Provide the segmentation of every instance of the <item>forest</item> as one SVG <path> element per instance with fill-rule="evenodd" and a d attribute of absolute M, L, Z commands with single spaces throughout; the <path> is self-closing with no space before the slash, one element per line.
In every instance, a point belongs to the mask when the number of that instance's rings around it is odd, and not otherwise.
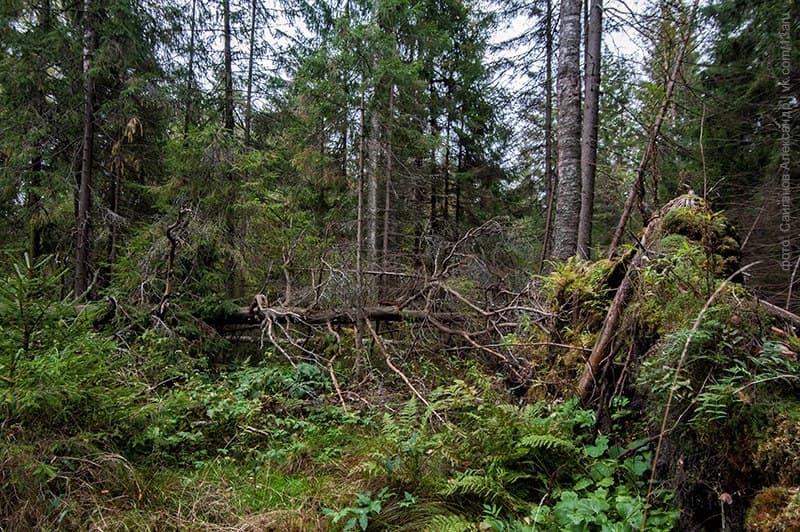
<path fill-rule="evenodd" d="M 0 530 L 405 531 L 797 531 L 800 523 L 800 3 L 782 0 L 2 0 L 0 12 Z"/>

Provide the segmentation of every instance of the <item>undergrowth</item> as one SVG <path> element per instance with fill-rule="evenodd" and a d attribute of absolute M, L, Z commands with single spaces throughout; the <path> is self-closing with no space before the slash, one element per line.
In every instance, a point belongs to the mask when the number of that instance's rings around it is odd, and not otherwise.
<path fill-rule="evenodd" d="M 617 395 L 598 421 L 597 413 L 556 395 L 542 401 L 521 401 L 509 392 L 501 378 L 475 362 L 440 354 L 444 374 L 431 362 L 396 360 L 411 367 L 422 397 L 412 393 L 396 376 L 370 361 L 368 349 L 352 358 L 362 365 L 358 370 L 342 361 L 329 365 L 309 357 L 291 364 L 268 348 L 222 365 L 228 344 L 220 339 L 198 343 L 198 332 L 179 333 L 174 320 L 144 326 L 141 316 L 100 328 L 104 304 L 76 308 L 70 299 L 54 297 L 63 279 L 52 261 L 20 261 L 0 286 L 0 499 L 0 529 L 207 530 L 610 530 L 672 530 L 679 524 L 681 498 L 715 475 L 715 492 L 730 494 L 735 476 L 724 473 L 746 461 L 764 486 L 776 485 L 758 496 L 752 515 L 776 514 L 774 500 L 796 502 L 799 409 L 793 400 L 800 371 L 792 339 L 764 338 L 764 318 L 733 291 L 726 293 L 694 332 L 685 321 L 670 330 L 662 327 L 660 340 L 636 370 L 636 385 L 648 394 Z M 592 295 L 593 287 L 607 284 L 614 265 L 575 265 L 562 269 L 554 281 L 589 306 L 577 312 L 585 336 L 608 303 L 608 292 Z M 668 462 L 684 464 L 686 476 L 658 464 L 653 487 L 654 426 L 669 392 L 677 399 L 670 418 Z M 668 291 L 657 272 L 692 276 L 683 261 L 665 266 L 656 261 L 642 290 Z M 676 295 L 673 304 L 652 309 L 665 314 L 684 314 L 697 303 Z M 676 376 L 677 363 L 688 340 L 686 362 Z M 587 284 L 575 271 L 590 275 Z M 315 338 L 322 346 L 333 339 Z M 700 259 L 687 251 L 685 260 Z M 710 456 L 717 461 L 700 466 Z"/>

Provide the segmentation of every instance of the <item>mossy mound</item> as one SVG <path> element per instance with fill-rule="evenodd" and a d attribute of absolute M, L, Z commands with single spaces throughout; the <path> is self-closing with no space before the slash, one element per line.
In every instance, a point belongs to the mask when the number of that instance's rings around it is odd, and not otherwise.
<path fill-rule="evenodd" d="M 776 486 L 766 488 L 759 492 L 755 498 L 747 514 L 746 529 L 750 532 L 800 532 L 800 487 L 790 487 Z"/>
<path fill-rule="evenodd" d="M 800 368 L 792 334 L 783 333 L 753 295 L 739 283 L 740 258 L 738 237 L 722 214 L 713 212 L 701 198 L 689 193 L 668 203 L 654 215 L 639 241 L 640 251 L 631 250 L 616 260 L 591 263 L 570 261 L 558 266 L 548 280 L 551 309 L 555 316 L 550 340 L 550 361 L 561 364 L 560 375 L 575 375 L 584 369 L 586 357 L 604 324 L 619 284 L 619 271 L 625 272 L 629 289 L 604 362 L 593 375 L 599 413 L 610 412 L 617 396 L 623 395 L 636 407 L 624 421 L 629 433 L 653 439 L 667 426 L 656 474 L 664 487 L 674 492 L 682 513 L 681 530 L 711 530 L 726 525 L 743 528 L 747 508 L 764 485 L 800 485 L 800 425 L 792 412 L 797 411 Z M 733 503 L 721 506 L 720 494 L 733 494 Z M 620 421 L 607 415 L 605 429 Z"/>

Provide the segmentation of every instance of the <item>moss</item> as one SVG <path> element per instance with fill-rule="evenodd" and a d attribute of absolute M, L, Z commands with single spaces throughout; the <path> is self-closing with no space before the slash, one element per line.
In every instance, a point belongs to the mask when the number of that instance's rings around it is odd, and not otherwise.
<path fill-rule="evenodd" d="M 576 337 L 586 330 L 595 330 L 600 324 L 611 301 L 612 291 L 616 286 L 611 283 L 619 277 L 622 262 L 618 259 L 603 259 L 592 263 L 572 258 L 558 265 L 554 271 L 545 279 L 545 287 L 549 292 L 550 307 L 555 314 L 559 316 L 559 323 L 555 324 L 560 329 L 568 328 L 575 332 Z"/>
<path fill-rule="evenodd" d="M 763 489 L 755 498 L 747 514 L 746 523 L 746 529 L 751 532 L 776 532 L 780 531 L 791 532 L 800 532 L 800 488 L 794 487 L 773 486 Z"/>
<path fill-rule="evenodd" d="M 663 221 L 662 227 L 665 234 L 678 234 L 683 235 L 693 240 L 700 241 L 709 232 L 717 229 L 713 223 L 713 218 L 701 209 L 689 207 L 681 207 L 670 210 L 666 214 Z"/>
<path fill-rule="evenodd" d="M 759 443 L 757 452 L 753 462 L 772 478 L 782 484 L 800 485 L 800 416 L 800 411 L 796 407 L 794 411 L 780 417 L 771 436 Z"/>
<path fill-rule="evenodd" d="M 573 393 L 575 377 L 582 370 L 588 351 L 595 342 L 601 325 L 613 298 L 614 290 L 620 283 L 624 274 L 625 258 L 603 259 L 593 262 L 573 258 L 557 264 L 551 274 L 543 278 L 544 288 L 548 295 L 548 302 L 553 316 L 547 327 L 548 333 L 541 334 L 538 330 L 520 333 L 529 335 L 529 343 L 536 346 L 526 354 L 535 380 L 529 389 L 528 398 L 532 401 L 540 400 L 550 395 L 567 396 Z"/>

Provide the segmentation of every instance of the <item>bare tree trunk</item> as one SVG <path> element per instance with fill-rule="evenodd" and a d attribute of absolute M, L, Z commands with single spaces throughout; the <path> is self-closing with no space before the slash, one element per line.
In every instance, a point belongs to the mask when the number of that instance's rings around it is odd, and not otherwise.
<path fill-rule="evenodd" d="M 252 105 L 252 98 L 253 76 L 255 48 L 255 32 L 257 12 L 257 0 L 251 0 L 251 16 L 249 32 L 249 37 L 250 41 L 249 46 L 248 69 L 246 99 L 246 105 L 244 121 L 244 144 L 249 147 L 251 139 Z"/>
<path fill-rule="evenodd" d="M 581 205 L 577 249 L 579 258 L 589 260 L 591 256 L 592 220 L 593 214 L 597 153 L 597 137 L 598 133 L 600 84 L 602 17 L 602 0 L 592 0 L 587 31 L 587 41 L 585 53 L 585 80 L 584 84 L 585 98 L 582 131 L 581 160 Z"/>
<path fill-rule="evenodd" d="M 78 191 L 75 273 L 74 282 L 74 297 L 82 297 L 89 287 L 89 274 L 91 258 L 91 199 L 93 183 L 94 108 L 95 94 L 95 82 L 91 72 L 93 57 L 96 45 L 96 36 L 90 11 L 90 0 L 84 0 L 83 28 L 83 56 L 82 61 L 84 109 L 83 114 L 83 131 L 80 176 L 80 181 Z"/>
<path fill-rule="evenodd" d="M 368 156 L 369 166 L 367 174 L 367 210 L 366 214 L 367 230 L 367 265 L 371 270 L 376 266 L 377 256 L 377 230 L 378 208 L 378 179 L 380 155 L 380 121 L 377 106 L 373 106 L 370 115 L 370 129 L 368 141 Z"/>
<path fill-rule="evenodd" d="M 545 181 L 547 206 L 545 216 L 545 224 L 542 249 L 538 266 L 538 273 L 542 273 L 545 260 L 549 259 L 550 247 L 552 236 L 552 223 L 556 185 L 552 162 L 553 147 L 552 142 L 552 128 L 553 124 L 552 111 L 553 82 L 552 77 L 553 39 L 552 23 L 553 11 L 552 0 L 547 0 L 545 22 L 545 62 L 545 122 L 544 126 L 545 144 Z"/>
<path fill-rule="evenodd" d="M 449 215 L 450 176 L 451 138 L 451 120 L 449 114 L 446 119 L 445 134 L 445 141 L 443 165 L 443 189 L 442 212 L 442 218 L 444 222 L 447 222 Z"/>
<path fill-rule="evenodd" d="M 230 0 L 223 0 L 223 22 L 224 26 L 223 30 L 224 48 L 223 52 L 224 56 L 224 102 L 223 127 L 227 130 L 232 132 L 234 128 L 233 99 L 232 55 L 231 46 L 230 4 Z"/>
<path fill-rule="evenodd" d="M 185 111 L 183 131 L 183 137 L 185 141 L 188 136 L 189 129 L 193 122 L 192 117 L 193 104 L 194 76 L 195 47 L 196 29 L 196 14 L 197 0 L 192 0 L 189 50 L 188 69 L 186 83 L 186 96 Z"/>
<path fill-rule="evenodd" d="M 394 102 L 394 88 L 393 84 L 390 88 L 385 148 L 386 164 L 386 169 L 384 197 L 383 228 L 382 257 L 382 265 L 384 270 L 388 268 L 389 242 L 390 234 L 392 177 L 393 169 L 393 148 L 392 144 L 393 128 Z"/>
<path fill-rule="evenodd" d="M 553 257 L 560 259 L 566 259 L 576 254 L 581 198 L 580 165 L 581 151 L 580 138 L 581 134 L 580 91 L 581 83 L 580 66 L 581 0 L 564 0 L 561 5 L 559 57 L 557 81 L 558 101 L 558 187 L 554 225 L 554 242 Z"/>
<path fill-rule="evenodd" d="M 363 195 L 365 167 L 365 111 L 366 99 L 362 88 L 361 99 L 358 162 L 357 199 L 356 242 L 356 317 L 354 330 L 355 344 L 356 349 L 362 349 L 363 311 L 364 306 L 363 293 L 363 263 L 362 254 L 363 232 Z"/>
<path fill-rule="evenodd" d="M 608 252 L 609 257 L 614 255 L 622 240 L 624 232 L 632 213 L 634 205 L 639 202 L 644 193 L 644 179 L 648 164 L 655 151 L 662 124 L 671 105 L 672 97 L 689 42 L 690 42 L 695 18 L 698 6 L 698 0 L 694 0 L 685 31 L 674 59 L 671 71 L 667 80 L 663 99 L 655 120 L 650 129 L 646 146 L 641 160 L 637 170 L 637 174 L 629 192 L 619 221 L 614 233 Z"/>

